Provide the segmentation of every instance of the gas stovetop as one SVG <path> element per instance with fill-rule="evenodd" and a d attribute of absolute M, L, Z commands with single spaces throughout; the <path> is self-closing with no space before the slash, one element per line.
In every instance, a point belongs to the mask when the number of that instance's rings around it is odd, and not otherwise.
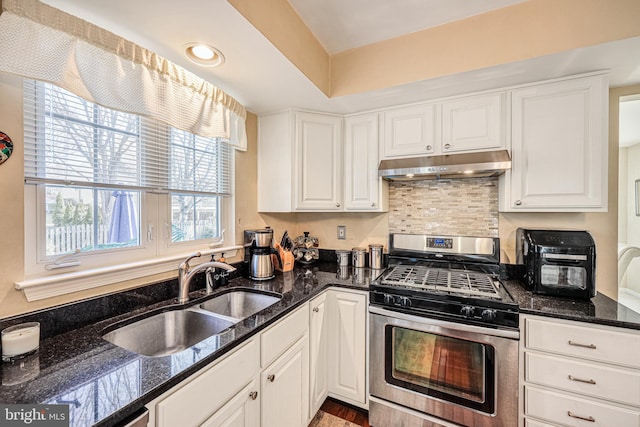
<path fill-rule="evenodd" d="M 499 327 L 518 327 L 518 306 L 498 279 L 499 263 L 499 239 L 455 236 L 436 236 L 397 234 L 391 234 L 389 265 L 370 285 L 370 304 L 417 315 L 426 315 L 473 324 L 489 325 Z"/>
<path fill-rule="evenodd" d="M 492 276 L 484 273 L 459 269 L 452 269 L 416 264 L 412 265 L 401 264 L 391 267 L 383 274 L 380 283 L 387 286 L 396 286 L 413 287 L 419 290 L 432 291 L 486 298 L 501 299 Z"/>

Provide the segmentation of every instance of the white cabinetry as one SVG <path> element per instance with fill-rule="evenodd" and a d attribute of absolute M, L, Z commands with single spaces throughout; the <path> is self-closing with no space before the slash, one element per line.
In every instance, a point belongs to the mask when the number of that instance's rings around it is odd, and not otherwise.
<path fill-rule="evenodd" d="M 617 426 L 640 427 L 640 361 L 637 357 L 640 346 L 640 335 L 638 331 L 532 316 L 521 316 L 525 339 L 522 345 L 521 364 L 521 379 L 524 389 L 522 412 L 525 426 Z"/>
<path fill-rule="evenodd" d="M 164 394 L 159 398 L 147 405 L 150 410 L 150 426 L 164 427 L 183 426 L 199 426 L 203 423 L 210 423 L 211 419 L 224 419 L 226 413 L 234 419 L 237 425 L 238 420 L 255 420 L 259 415 L 259 405 L 252 399 L 253 393 L 258 393 L 258 388 L 255 380 L 259 372 L 259 344 L 253 339 L 244 344 L 200 374 Z"/>
<path fill-rule="evenodd" d="M 312 210 L 342 210 L 342 117 L 320 114 L 287 111 L 282 113 L 260 116 L 258 124 L 258 212 L 284 212 Z"/>
<path fill-rule="evenodd" d="M 200 427 L 255 427 L 259 425 L 260 421 L 260 405 L 257 381 L 253 381 L 228 402 Z"/>
<path fill-rule="evenodd" d="M 310 113 L 295 113 L 294 168 L 294 188 L 295 202 L 294 209 L 299 210 L 341 210 L 342 202 L 343 179 L 342 166 L 342 121 L 340 117 Z"/>
<path fill-rule="evenodd" d="M 381 145 L 383 159 L 444 154 L 448 153 L 504 149 L 506 145 L 506 125 L 505 92 L 496 92 L 449 99 L 441 101 L 391 109 L 384 112 L 384 141 Z"/>
<path fill-rule="evenodd" d="M 347 118 L 346 132 L 347 144 L 343 144 L 343 120 L 341 116 L 305 112 L 290 111 L 282 113 L 260 116 L 258 124 L 258 212 L 322 211 L 380 211 L 386 208 L 386 184 L 377 176 L 378 160 L 378 131 L 377 114 Z"/>
<path fill-rule="evenodd" d="M 606 75 L 600 74 L 528 86 L 513 90 L 511 96 L 512 169 L 501 178 L 500 191 L 500 210 L 505 211 L 607 211 L 608 97 L 608 87 Z"/>
<path fill-rule="evenodd" d="M 310 301 L 310 307 L 309 335 L 310 347 L 310 391 L 309 420 L 314 416 L 328 395 L 328 370 L 329 334 L 327 306 L 327 292 L 324 292 Z"/>
<path fill-rule="evenodd" d="M 308 335 L 304 334 L 294 345 L 263 372 L 261 377 L 262 391 L 262 419 L 261 426 L 296 427 L 306 427 L 308 422 L 308 389 L 309 367 L 309 350 Z"/>
<path fill-rule="evenodd" d="M 335 290 L 329 290 L 329 309 L 330 345 L 332 349 L 329 353 L 329 395 L 354 405 L 366 408 L 367 400 L 366 380 L 367 376 L 366 350 L 367 322 L 367 294 L 363 292 Z"/>
<path fill-rule="evenodd" d="M 384 112 L 384 129 L 383 158 L 403 157 L 419 155 L 430 154 L 434 152 L 438 134 L 437 122 L 438 104 L 420 104 L 419 105 L 390 109 Z"/>
<path fill-rule="evenodd" d="M 261 363 L 264 368 L 261 375 L 261 388 L 262 392 L 261 407 L 261 426 L 304 427 L 308 425 L 309 409 L 309 339 L 308 335 L 309 315 L 309 304 L 305 305 L 278 322 L 261 335 Z"/>
<path fill-rule="evenodd" d="M 442 138 L 441 149 L 442 153 L 449 153 L 465 151 L 475 151 L 505 148 L 505 93 L 485 94 L 449 100 L 442 103 Z"/>
<path fill-rule="evenodd" d="M 345 122 L 344 168 L 345 193 L 344 198 L 344 209 L 358 211 L 383 211 L 388 209 L 387 182 L 378 177 L 379 151 L 379 115 L 375 113 L 346 117 Z"/>

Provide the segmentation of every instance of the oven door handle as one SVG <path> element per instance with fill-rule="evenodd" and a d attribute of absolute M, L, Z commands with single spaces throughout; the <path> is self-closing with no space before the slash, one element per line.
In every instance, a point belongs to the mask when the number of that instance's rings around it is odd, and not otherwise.
<path fill-rule="evenodd" d="M 373 306 L 369 306 L 369 311 L 370 313 L 417 323 L 427 325 L 436 326 L 458 331 L 472 333 L 476 333 L 511 339 L 519 340 L 520 336 L 519 331 L 515 330 L 511 330 L 488 328 L 472 325 L 458 323 L 439 320 L 427 317 L 417 316 L 411 315 L 404 313 L 388 310 Z"/>

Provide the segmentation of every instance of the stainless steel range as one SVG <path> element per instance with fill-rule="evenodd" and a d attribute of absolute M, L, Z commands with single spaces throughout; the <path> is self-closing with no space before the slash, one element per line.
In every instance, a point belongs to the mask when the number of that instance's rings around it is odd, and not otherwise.
<path fill-rule="evenodd" d="M 370 424 L 374 427 L 400 426 L 408 427 L 471 426 L 517 426 L 518 366 L 518 342 L 519 336 L 518 307 L 499 281 L 499 239 L 456 236 L 439 236 L 391 234 L 389 267 L 370 285 Z"/>

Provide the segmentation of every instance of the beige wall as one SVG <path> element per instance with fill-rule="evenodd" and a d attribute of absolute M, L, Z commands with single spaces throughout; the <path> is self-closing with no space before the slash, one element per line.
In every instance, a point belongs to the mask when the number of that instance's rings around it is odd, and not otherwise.
<path fill-rule="evenodd" d="M 321 90 L 330 97 L 359 93 L 512 62 L 633 37 L 640 36 L 640 0 L 531 0 L 447 24 L 331 55 L 327 54 L 286 0 L 227 0 Z"/>

